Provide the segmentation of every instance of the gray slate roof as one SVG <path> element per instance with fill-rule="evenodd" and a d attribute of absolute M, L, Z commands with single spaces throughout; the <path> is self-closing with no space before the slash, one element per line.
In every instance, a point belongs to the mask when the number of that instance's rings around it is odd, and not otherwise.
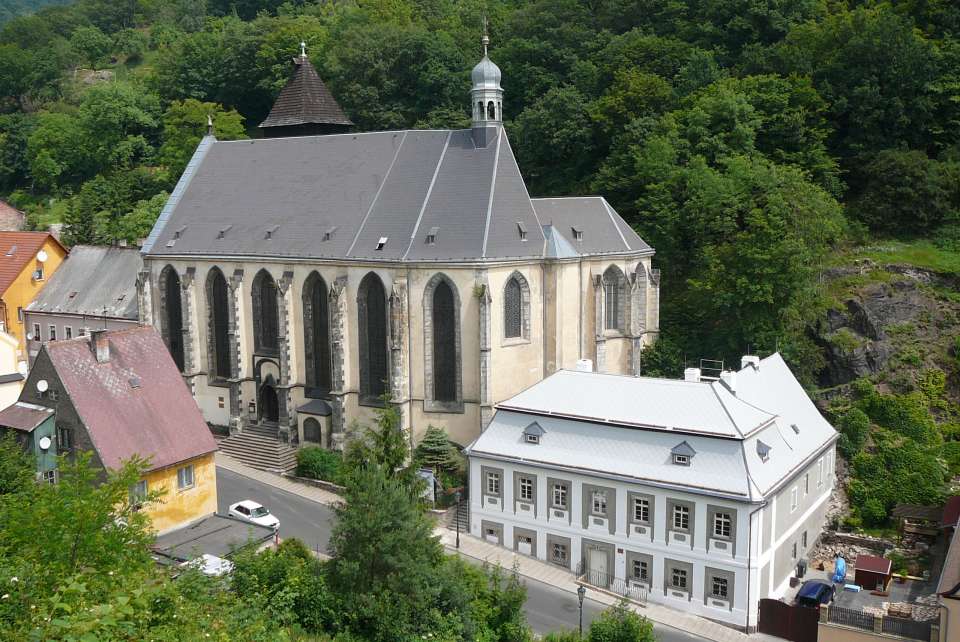
<path fill-rule="evenodd" d="M 124 319 L 136 321 L 138 317 L 138 307 L 136 281 L 142 266 L 142 257 L 137 248 L 128 248 L 93 246 L 75 246 L 62 264 L 38 295 L 26 308 L 28 312 L 83 315 Z"/>
<path fill-rule="evenodd" d="M 391 261 L 469 261 L 556 256 L 546 238 L 538 213 L 543 206 L 550 217 L 569 227 L 572 221 L 584 229 L 584 241 L 574 245 L 577 254 L 653 252 L 602 199 L 530 199 L 505 132 L 501 128 L 495 140 L 482 149 L 475 146 L 469 130 L 415 130 L 219 142 L 210 137 L 204 138 L 143 248 L 145 255 L 249 256 L 279 258 L 361 259 Z M 435 240 L 428 240 L 435 227 Z"/>

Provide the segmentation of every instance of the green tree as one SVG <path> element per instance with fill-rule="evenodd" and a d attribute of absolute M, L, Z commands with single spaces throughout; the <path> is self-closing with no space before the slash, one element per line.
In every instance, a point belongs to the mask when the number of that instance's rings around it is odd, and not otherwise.
<path fill-rule="evenodd" d="M 26 154 L 30 175 L 40 189 L 54 191 L 68 184 L 74 184 L 91 175 L 95 168 L 91 153 L 92 142 L 89 138 L 79 119 L 71 115 L 60 113 L 41 113 L 37 119 L 37 124 L 27 139 Z"/>
<path fill-rule="evenodd" d="M 212 119 L 214 127 L 214 135 L 220 140 L 234 140 L 247 138 L 244 127 L 244 119 L 236 110 L 227 110 L 215 103 L 202 102 L 192 98 L 181 101 L 174 101 L 167 109 L 163 116 L 162 144 L 159 150 L 159 162 L 167 167 L 172 177 L 179 177 L 189 161 L 201 139 L 207 132 L 208 117 Z"/>
<path fill-rule="evenodd" d="M 869 417 L 860 409 L 855 407 L 846 412 L 841 419 L 839 428 L 841 434 L 838 445 L 844 456 L 849 460 L 862 450 L 868 437 L 871 423 Z"/>
<path fill-rule="evenodd" d="M 33 457 L 18 443 L 14 431 L 7 430 L 0 437 L 0 496 L 15 492 L 23 488 L 35 479 L 35 462 Z"/>
<path fill-rule="evenodd" d="M 629 609 L 626 602 L 622 601 L 617 605 L 604 611 L 599 618 L 591 623 L 589 633 L 587 637 L 588 642 L 655 642 L 652 622 Z"/>
<path fill-rule="evenodd" d="M 107 58 L 113 47 L 113 43 L 110 37 L 105 34 L 95 26 L 83 26 L 74 30 L 70 39 L 70 45 L 79 57 L 87 64 L 90 69 L 96 70 Z"/>
<path fill-rule="evenodd" d="M 146 34 L 134 29 L 128 28 L 117 32 L 113 37 L 112 51 L 121 54 L 126 57 L 127 62 L 139 61 L 143 56 L 148 47 L 148 40 Z"/>
<path fill-rule="evenodd" d="M 408 442 L 400 423 L 401 417 L 399 409 L 390 402 L 389 398 L 384 398 L 384 406 L 376 410 L 376 425 L 372 427 L 357 425 L 351 427 L 352 435 L 347 444 L 344 455 L 345 473 L 349 475 L 370 466 L 379 467 L 392 472 L 402 478 L 409 488 L 415 486 L 415 472 L 409 461 L 410 450 Z"/>
<path fill-rule="evenodd" d="M 93 156 L 99 170 L 108 167 L 131 167 L 138 161 L 150 156 L 158 134 L 161 110 L 158 97 L 139 85 L 121 82 L 94 85 L 85 92 L 77 113 L 81 124 L 93 147 Z"/>

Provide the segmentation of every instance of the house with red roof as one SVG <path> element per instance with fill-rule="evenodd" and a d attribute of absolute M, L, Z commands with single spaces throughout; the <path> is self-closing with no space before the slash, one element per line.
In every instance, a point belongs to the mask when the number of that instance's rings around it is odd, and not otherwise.
<path fill-rule="evenodd" d="M 142 496 L 154 491 L 163 491 L 159 502 L 144 507 L 152 519 L 155 531 L 164 533 L 216 512 L 217 496 L 214 456 L 217 446 L 193 398 L 160 335 L 150 326 L 116 331 L 94 330 L 87 336 L 47 343 L 41 349 L 18 401 L 0 412 L 0 427 L 39 437 L 29 440 L 45 470 L 37 472 L 52 482 L 56 482 L 55 456 L 51 465 L 51 455 L 75 456 L 79 451 L 92 451 L 94 464 L 104 469 L 118 469 L 136 454 L 149 462 L 143 478 L 130 493 Z"/>

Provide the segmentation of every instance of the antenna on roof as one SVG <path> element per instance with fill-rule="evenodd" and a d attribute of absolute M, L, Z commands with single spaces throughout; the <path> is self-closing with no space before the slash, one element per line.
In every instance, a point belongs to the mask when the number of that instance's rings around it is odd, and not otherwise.
<path fill-rule="evenodd" d="M 213 125 L 212 114 L 208 113 L 207 124 L 207 136 L 213 136 Z"/>

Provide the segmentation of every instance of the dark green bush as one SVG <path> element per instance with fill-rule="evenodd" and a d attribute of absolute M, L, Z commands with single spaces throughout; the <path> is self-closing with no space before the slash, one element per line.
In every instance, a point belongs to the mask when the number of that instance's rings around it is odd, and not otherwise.
<path fill-rule="evenodd" d="M 315 446 L 301 448 L 297 452 L 297 461 L 296 474 L 301 477 L 327 481 L 338 484 L 342 484 L 344 474 L 342 453 Z"/>
<path fill-rule="evenodd" d="M 870 427 L 870 419 L 860 408 L 851 408 L 842 418 L 840 422 L 840 434 L 839 447 L 844 456 L 849 460 L 862 450 L 868 436 Z"/>

